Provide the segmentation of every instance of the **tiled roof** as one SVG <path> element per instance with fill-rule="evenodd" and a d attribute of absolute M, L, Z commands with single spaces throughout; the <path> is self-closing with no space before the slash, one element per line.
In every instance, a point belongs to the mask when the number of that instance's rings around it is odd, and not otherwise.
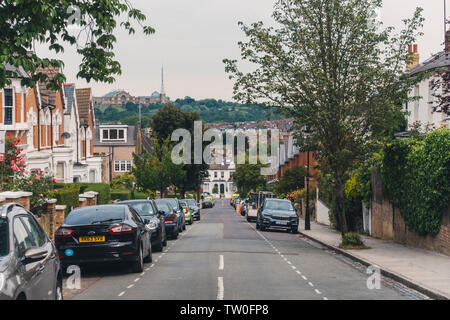
<path fill-rule="evenodd" d="M 29 78 L 29 76 L 25 71 L 22 66 L 16 67 L 8 63 L 4 63 L 3 65 L 4 65 L 6 71 L 9 71 L 16 75 L 19 78 Z"/>
<path fill-rule="evenodd" d="M 65 113 L 66 115 L 70 115 L 71 114 L 74 101 L 75 85 L 73 84 L 65 84 L 64 87 L 64 92 L 67 99 L 67 107 Z"/>
<path fill-rule="evenodd" d="M 421 72 L 434 70 L 438 68 L 446 67 L 450 66 L 450 54 L 443 51 L 437 54 L 436 54 L 421 64 L 415 67 L 410 71 L 410 75 L 415 75 Z"/>
<path fill-rule="evenodd" d="M 57 92 L 52 90 L 47 89 L 47 82 L 45 83 L 39 82 L 38 85 L 41 96 L 41 101 L 44 106 L 46 105 L 50 105 L 55 106 L 56 102 L 56 96 Z M 49 66 L 45 68 L 39 67 L 36 69 L 36 73 L 42 73 L 47 75 L 48 79 L 48 80 L 52 80 L 57 73 L 59 73 L 59 69 Z"/>
<path fill-rule="evenodd" d="M 87 123 L 89 119 L 89 115 L 91 104 L 91 90 L 90 88 L 86 88 L 84 89 L 76 89 L 76 96 L 80 122 L 84 122 Z"/>

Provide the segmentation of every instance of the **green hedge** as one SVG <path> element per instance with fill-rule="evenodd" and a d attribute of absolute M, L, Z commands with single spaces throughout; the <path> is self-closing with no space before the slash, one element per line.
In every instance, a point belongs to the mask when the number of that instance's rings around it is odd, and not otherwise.
<path fill-rule="evenodd" d="M 122 201 L 131 200 L 131 192 L 128 190 L 112 190 L 110 193 L 112 201 L 113 200 L 120 200 Z"/>
<path fill-rule="evenodd" d="M 134 199 L 139 199 L 137 200 L 146 199 L 150 196 L 146 193 L 140 192 L 136 192 L 135 190 L 134 195 Z"/>
<path fill-rule="evenodd" d="M 99 193 L 97 203 L 101 205 L 104 204 L 108 204 L 111 199 L 111 192 L 109 184 L 97 183 L 81 183 L 80 186 L 80 192 L 83 193 L 90 191 L 94 191 Z"/>
<path fill-rule="evenodd" d="M 75 208 L 79 207 L 79 201 L 80 187 L 76 184 L 69 184 L 61 188 L 61 185 L 59 185 L 58 191 L 55 195 L 55 196 L 57 200 L 57 204 L 61 205 L 65 205 L 67 206 L 66 210 L 66 214 L 70 212 L 71 208 Z"/>

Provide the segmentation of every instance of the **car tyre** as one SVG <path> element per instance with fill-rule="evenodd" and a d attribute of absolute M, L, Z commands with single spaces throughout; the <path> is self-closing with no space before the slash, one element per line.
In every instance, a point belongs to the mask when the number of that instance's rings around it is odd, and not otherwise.
<path fill-rule="evenodd" d="M 291 233 L 294 234 L 298 234 L 299 232 L 297 229 L 293 228 L 292 227 Z"/>
<path fill-rule="evenodd" d="M 63 283 L 62 279 L 58 279 L 55 292 L 55 300 L 59 300 L 60 301 L 64 300 L 63 297 Z"/>
<path fill-rule="evenodd" d="M 139 255 L 137 261 L 133 262 L 132 265 L 132 269 L 133 273 L 142 273 L 144 267 L 143 258 L 143 251 L 142 244 L 139 248 Z"/>
<path fill-rule="evenodd" d="M 148 256 L 143 260 L 146 263 L 151 263 L 152 261 L 152 256 L 153 250 L 151 246 L 150 244 Z"/>
<path fill-rule="evenodd" d="M 158 243 L 159 244 L 156 244 L 153 248 L 152 246 L 152 250 L 154 250 L 156 252 L 160 252 L 162 251 L 164 246 L 162 236 L 161 234 L 161 237 Z"/>

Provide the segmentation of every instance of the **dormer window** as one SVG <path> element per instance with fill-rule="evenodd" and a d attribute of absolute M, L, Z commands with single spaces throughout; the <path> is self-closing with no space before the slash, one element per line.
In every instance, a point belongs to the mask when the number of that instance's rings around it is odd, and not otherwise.
<path fill-rule="evenodd" d="M 110 128 L 108 129 L 102 129 L 102 141 L 125 141 L 125 133 L 126 129 L 116 129 Z"/>

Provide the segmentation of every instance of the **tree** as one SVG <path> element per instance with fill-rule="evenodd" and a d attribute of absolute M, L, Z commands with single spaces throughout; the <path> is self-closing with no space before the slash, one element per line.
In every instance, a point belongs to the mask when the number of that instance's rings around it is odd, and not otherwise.
<path fill-rule="evenodd" d="M 417 80 L 408 76 L 406 64 L 412 57 L 406 54 L 408 45 L 414 42 L 423 21 L 421 9 L 417 9 L 413 17 L 404 21 L 405 29 L 396 35 L 393 28 L 383 29 L 375 14 L 382 5 L 382 0 L 277 0 L 273 17 L 279 27 L 265 27 L 261 21 L 248 26 L 239 23 L 249 41 L 239 43 L 242 59 L 252 62 L 256 68 L 248 73 L 240 72 L 236 60 L 224 59 L 225 69 L 235 81 L 234 89 L 235 99 L 248 103 L 257 103 L 275 107 L 282 113 L 295 118 L 298 144 L 304 149 L 316 147 L 319 164 L 324 173 L 332 172 L 337 214 L 343 235 L 348 232 L 344 207 L 344 187 L 348 172 L 355 162 L 365 160 L 378 136 L 387 132 L 402 106 L 408 99 L 408 93 Z M 307 127 L 313 132 L 307 138 L 300 133 Z"/>
<path fill-rule="evenodd" d="M 233 175 L 233 182 L 238 189 L 238 193 L 242 196 L 247 195 L 250 191 L 255 190 L 259 187 L 264 187 L 266 184 L 266 179 L 261 175 L 261 171 L 262 165 L 260 164 L 243 164 L 241 165 L 237 165 L 236 170 Z"/>
<path fill-rule="evenodd" d="M 31 78 L 22 78 L 22 84 L 33 88 L 37 81 L 45 82 L 48 78 L 45 74 L 35 72 L 38 67 L 63 67 L 63 61 L 40 56 L 35 53 L 28 53 L 35 43 L 47 44 L 49 50 L 56 54 L 63 52 L 66 46 L 76 46 L 76 50 L 82 59 L 77 76 L 89 82 L 94 81 L 113 83 L 116 76 L 121 74 L 121 67 L 119 62 L 115 60 L 114 47 L 117 40 L 113 32 L 119 25 L 131 34 L 135 33 L 134 22 L 140 25 L 144 33 L 148 35 L 154 33 L 154 29 L 142 24 L 146 19 L 145 15 L 139 10 L 133 7 L 130 0 L 115 0 L 95 1 L 73 0 L 54 1 L 50 0 L 33 1 L 11 0 L 2 2 L 0 10 L 0 27 L 2 31 L 0 42 L 2 53 L 0 57 L 0 88 L 10 84 L 10 79 L 19 76 L 13 71 L 7 70 L 5 64 L 23 68 L 26 73 L 33 74 Z M 59 73 L 48 82 L 48 89 L 59 90 L 59 83 L 66 81 L 63 74 Z M 79 32 L 72 29 L 78 25 Z"/>
<path fill-rule="evenodd" d="M 434 104 L 432 107 L 433 112 L 440 112 L 450 116 L 450 67 L 446 67 L 445 69 L 437 71 L 436 75 L 430 82 L 430 88 L 432 92 L 432 96 L 435 98 Z"/>
<path fill-rule="evenodd" d="M 186 129 L 190 132 L 192 137 L 194 133 L 194 122 L 201 120 L 196 112 L 184 112 L 174 105 L 169 104 L 158 111 L 153 117 L 153 130 L 160 140 L 170 139 L 173 132 L 177 129 Z M 185 174 L 183 179 L 179 180 L 177 184 L 175 184 L 180 190 L 180 197 L 184 198 L 186 192 L 192 190 L 197 192 L 200 188 L 204 178 L 208 176 L 208 165 L 204 163 L 200 164 L 194 164 L 194 154 L 192 151 L 191 158 L 191 164 L 185 164 L 183 167 Z M 191 149 L 193 151 L 193 139 Z"/>
<path fill-rule="evenodd" d="M 128 172 L 127 172 L 122 175 L 116 177 L 111 181 L 110 185 L 112 189 L 123 189 L 130 190 L 132 199 L 136 198 L 135 197 L 136 185 L 136 177 Z"/>
<path fill-rule="evenodd" d="M 179 184 L 180 180 L 184 179 L 185 175 L 182 165 L 176 165 L 172 162 L 171 155 L 170 140 L 166 139 L 161 143 L 159 143 L 157 138 L 153 138 L 153 150 L 152 155 L 148 154 L 144 149 L 142 155 L 133 154 L 134 162 L 134 167 L 132 168 L 132 172 L 136 179 L 137 185 L 142 189 L 148 191 L 160 191 L 162 197 L 169 186 Z"/>
<path fill-rule="evenodd" d="M 295 166 L 287 169 L 284 174 L 281 178 L 276 188 L 277 193 L 284 194 L 304 188 L 305 184 L 306 170 L 299 166 Z"/>

